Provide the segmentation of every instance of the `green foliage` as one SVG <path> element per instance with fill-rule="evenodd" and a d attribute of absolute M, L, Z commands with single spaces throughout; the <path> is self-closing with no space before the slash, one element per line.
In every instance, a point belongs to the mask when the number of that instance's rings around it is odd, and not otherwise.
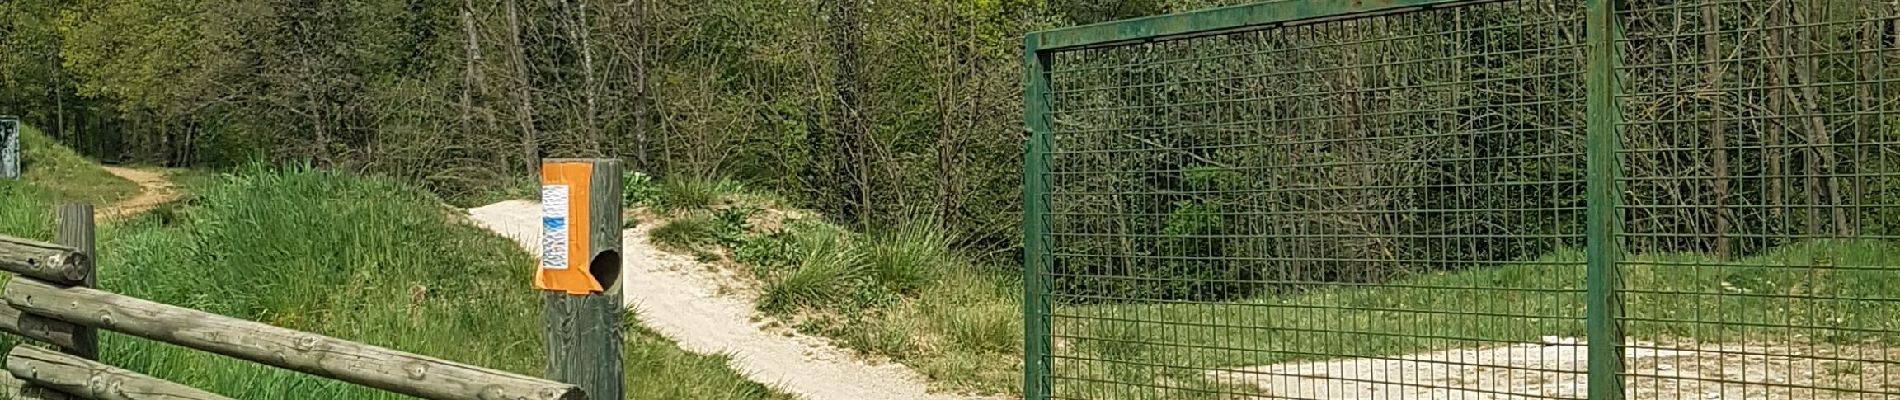
<path fill-rule="evenodd" d="M 759 305 L 761 309 L 774 312 L 788 312 L 799 308 L 830 309 L 849 306 L 849 302 L 866 298 L 877 293 L 864 286 L 871 282 L 866 266 L 864 252 L 859 248 L 849 233 L 837 228 L 809 222 L 794 223 L 781 238 L 763 240 L 780 240 L 776 246 L 785 250 L 787 256 L 778 262 L 755 265 L 755 273 L 764 286 Z M 753 251 L 745 254 L 757 256 L 759 252 Z"/>
<path fill-rule="evenodd" d="M 714 243 L 718 236 L 720 221 L 710 216 L 698 215 L 689 217 L 674 219 L 654 229 L 650 234 L 652 238 L 656 243 L 689 249 L 697 245 Z"/>
<path fill-rule="evenodd" d="M 1080 0 L 1048 0 L 1049 6 L 1056 14 L 1066 17 L 1069 22 L 1080 25 L 1112 21 L 1131 18 L 1164 14 L 1169 9 L 1169 2 L 1160 0 L 1106 0 L 1102 1 Z"/>
<path fill-rule="evenodd" d="M 684 216 L 673 219 L 654 229 L 650 234 L 655 242 L 682 249 L 695 250 L 704 245 L 735 246 L 743 241 L 749 230 L 749 218 L 759 212 L 757 208 L 735 206 L 713 210 L 701 210 L 690 212 Z"/>
<path fill-rule="evenodd" d="M 101 168 L 99 164 L 90 160 L 48 137 L 32 125 L 22 124 L 20 142 L 23 149 L 22 155 L 23 181 L 44 191 L 58 201 L 76 201 L 89 202 L 99 205 L 108 204 L 131 196 L 140 190 L 135 183 L 111 174 Z"/>
<path fill-rule="evenodd" d="M 664 192 L 651 176 L 642 172 L 630 171 L 623 175 L 623 202 L 626 207 L 631 208 L 656 205 Z"/>
<path fill-rule="evenodd" d="M 53 195 L 42 190 L 35 186 L 12 180 L 0 180 L 0 202 L 8 205 L 0 208 L 0 232 L 10 235 L 37 240 L 53 240 Z"/>
<path fill-rule="evenodd" d="M 637 323 L 636 309 L 626 316 L 625 336 L 627 340 L 623 350 L 626 354 L 623 363 L 627 378 L 624 385 L 627 399 L 648 400 L 689 399 L 763 400 L 794 400 L 794 397 L 762 384 L 747 379 L 731 369 L 731 355 L 706 356 L 681 350 L 679 344 Z"/>
<path fill-rule="evenodd" d="M 915 220 L 894 228 L 869 234 L 863 247 L 868 265 L 876 282 L 880 283 L 896 294 L 911 295 L 935 282 L 939 276 L 945 272 L 944 268 L 958 257 L 951 252 L 951 243 L 944 231 L 935 224 L 927 221 Z"/>
<path fill-rule="evenodd" d="M 440 1 L 277 2 L 253 0 L 188 0 L 78 1 L 18 0 L 0 4 L 0 43 L 10 51 L 0 62 L 0 108 L 59 131 L 55 135 L 95 156 L 170 165 L 234 166 L 249 162 L 304 162 L 404 179 L 460 204 L 521 196 L 514 188 L 539 157 L 620 157 L 658 178 L 725 176 L 779 192 L 808 207 L 839 210 L 849 194 L 821 183 L 841 180 L 819 164 L 860 158 L 867 175 L 849 178 L 873 189 L 864 200 L 868 220 L 893 226 L 924 198 L 942 199 L 932 212 L 965 242 L 994 250 L 1016 246 L 1017 203 L 1019 45 L 1023 33 L 1077 19 L 1036 0 L 858 2 L 862 51 L 847 60 L 831 51 L 825 3 L 814 0 L 722 0 L 629 7 L 614 1 L 461 3 Z M 817 145 L 845 137 L 836 121 L 846 107 L 865 109 L 870 147 L 858 155 Z M 862 104 L 837 103 L 840 65 L 857 65 Z M 1159 11 L 1144 0 L 1107 8 L 1116 15 Z M 708 204 L 698 197 L 681 199 L 685 208 Z M 1077 15 L 1099 7 L 1075 2 Z"/>
<path fill-rule="evenodd" d="M 727 196 L 746 192 L 745 186 L 735 181 L 727 179 L 699 178 L 668 179 L 660 185 L 657 202 L 661 208 L 669 210 L 706 210 L 720 204 Z"/>
<path fill-rule="evenodd" d="M 102 204 L 120 200 L 139 190 L 135 184 L 106 172 L 98 165 L 51 140 L 30 125 L 21 125 L 24 175 L 20 180 L 0 180 L 0 204 L 7 205 L 0 208 L 0 233 L 38 240 L 52 240 L 54 231 L 53 208 L 57 203 L 76 201 Z"/>
<path fill-rule="evenodd" d="M 918 223 L 869 234 L 857 234 L 831 224 L 816 221 L 802 220 L 789 223 L 783 230 L 745 238 L 734 245 L 737 260 L 751 265 L 766 288 L 762 307 L 774 311 L 787 311 L 794 307 L 810 307 L 823 310 L 854 310 L 911 297 L 932 286 L 951 269 L 968 268 L 960 263 L 960 257 L 951 253 L 947 237 L 929 224 Z"/>
<path fill-rule="evenodd" d="M 894 357 L 952 387 L 988 393 L 1011 393 L 1020 390 L 1020 372 L 1012 368 L 998 368 L 1020 357 L 1022 325 L 1018 286 L 1011 282 L 1014 276 L 991 276 L 952 250 L 948 236 L 927 220 L 869 233 L 856 233 L 818 219 L 788 221 L 781 230 L 748 236 L 731 247 L 736 260 L 750 267 L 763 290 L 758 307 L 771 314 L 796 321 L 795 328 L 808 333 L 827 336 L 848 347 L 873 354 Z"/>

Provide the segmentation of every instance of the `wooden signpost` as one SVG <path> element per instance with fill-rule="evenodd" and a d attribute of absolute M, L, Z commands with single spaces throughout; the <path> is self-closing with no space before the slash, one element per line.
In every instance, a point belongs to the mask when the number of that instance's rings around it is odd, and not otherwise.
<path fill-rule="evenodd" d="M 546 378 L 580 386 L 591 400 L 623 400 L 622 332 L 621 328 L 622 290 L 619 280 L 622 260 L 622 167 L 617 159 L 547 159 L 542 164 L 543 235 L 540 261 L 534 281 L 535 287 L 545 292 L 545 330 L 548 342 Z"/>

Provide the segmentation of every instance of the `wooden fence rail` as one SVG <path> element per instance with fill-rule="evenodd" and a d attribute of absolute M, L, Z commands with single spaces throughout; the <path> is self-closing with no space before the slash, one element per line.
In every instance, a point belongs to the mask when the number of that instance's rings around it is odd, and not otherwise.
<path fill-rule="evenodd" d="M 77 356 L 31 346 L 16 346 L 6 357 L 6 369 L 15 377 L 26 383 L 88 399 L 111 400 L 160 399 L 195 400 L 231 400 L 226 397 L 183 385 L 109 366 Z"/>
<path fill-rule="evenodd" d="M 0 330 L 71 349 L 73 332 L 79 327 L 92 327 L 219 354 L 272 366 L 432 400 L 580 400 L 588 396 L 574 385 L 458 363 L 129 297 L 91 288 L 65 285 L 84 282 L 90 268 L 74 273 L 64 265 L 86 265 L 83 253 L 68 247 L 0 235 L 0 271 L 17 274 L 4 287 L 4 306 L 0 306 Z M 216 395 L 72 356 L 18 345 L 6 361 L 12 375 L 25 383 L 88 399 L 224 399 Z"/>
<path fill-rule="evenodd" d="M 89 273 L 84 267 L 88 261 L 88 257 L 76 249 L 59 245 L 8 238 L 0 240 L 0 269 L 20 275 L 63 284 L 83 282 Z"/>

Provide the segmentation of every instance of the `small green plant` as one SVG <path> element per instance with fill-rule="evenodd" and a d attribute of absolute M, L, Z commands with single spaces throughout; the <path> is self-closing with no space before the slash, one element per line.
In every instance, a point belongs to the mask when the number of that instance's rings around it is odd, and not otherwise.
<path fill-rule="evenodd" d="M 955 262 L 954 257 L 949 250 L 949 241 L 943 231 L 926 222 L 912 222 L 891 230 L 872 234 L 866 244 L 865 250 L 871 271 L 879 284 L 895 293 L 912 294 L 929 284 L 946 266 Z"/>
<path fill-rule="evenodd" d="M 760 300 L 759 308 L 773 312 L 783 312 L 801 308 L 830 308 L 843 305 L 845 301 L 858 297 L 860 286 L 866 282 L 864 255 L 852 242 L 845 231 L 812 229 L 791 235 L 791 249 L 796 251 L 797 259 L 790 264 L 774 268 L 768 267 L 755 270 L 764 284 L 764 292 Z"/>
<path fill-rule="evenodd" d="M 662 190 L 650 175 L 636 171 L 631 171 L 623 174 L 623 203 L 627 208 L 632 208 L 656 205 L 661 198 Z"/>
<path fill-rule="evenodd" d="M 697 245 L 716 242 L 719 232 L 719 220 L 703 215 L 695 215 L 682 218 L 675 219 L 653 229 L 650 235 L 653 241 L 660 244 L 683 248 L 691 248 Z"/>
<path fill-rule="evenodd" d="M 666 210 L 679 211 L 710 209 L 721 202 L 727 195 L 745 192 L 745 187 L 737 182 L 725 179 L 699 178 L 682 178 L 667 181 L 661 185 L 657 204 Z"/>
<path fill-rule="evenodd" d="M 759 208 L 743 205 L 737 205 L 717 211 L 714 216 L 717 222 L 715 238 L 722 245 L 733 247 L 745 241 L 745 237 L 749 234 L 750 224 L 750 218 L 759 212 Z"/>

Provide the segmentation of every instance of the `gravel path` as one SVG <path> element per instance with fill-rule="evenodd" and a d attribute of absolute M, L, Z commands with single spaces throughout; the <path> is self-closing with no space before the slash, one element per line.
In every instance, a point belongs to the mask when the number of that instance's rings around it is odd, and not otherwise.
<path fill-rule="evenodd" d="M 871 365 L 823 340 L 762 326 L 747 294 L 721 291 L 718 274 L 686 257 L 657 250 L 647 241 L 649 225 L 625 231 L 625 262 L 623 279 L 627 304 L 634 308 L 643 324 L 678 342 L 683 349 L 700 354 L 726 354 L 732 356 L 732 367 L 756 381 L 777 387 L 784 391 L 811 400 L 925 400 L 958 398 L 928 393 L 922 376 L 898 364 Z M 508 201 L 468 210 L 475 223 L 517 241 L 531 252 L 537 251 L 541 225 L 539 204 L 527 201 Z"/>

